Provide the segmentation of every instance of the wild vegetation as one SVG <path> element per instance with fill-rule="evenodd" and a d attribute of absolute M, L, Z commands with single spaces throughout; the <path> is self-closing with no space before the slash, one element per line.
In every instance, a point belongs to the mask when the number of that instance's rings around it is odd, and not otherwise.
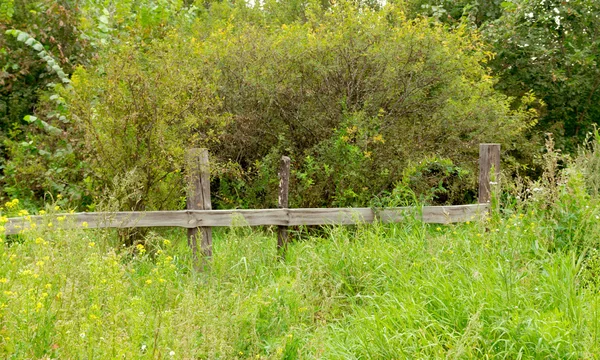
<path fill-rule="evenodd" d="M 183 149 L 193 146 L 209 147 L 214 164 L 213 188 L 218 189 L 215 207 L 272 207 L 276 200 L 274 177 L 280 155 L 293 158 L 291 206 L 364 206 L 407 185 L 423 200 L 435 204 L 472 202 L 474 198 L 477 142 L 502 142 L 505 169 L 512 174 L 537 177 L 545 132 L 553 131 L 558 147 L 572 153 L 596 123 L 598 11 L 596 1 L 580 0 L 563 4 L 553 0 L 539 4 L 526 0 L 487 3 L 423 0 L 387 3 L 367 2 L 267 1 L 254 4 L 217 2 L 193 2 L 147 1 L 108 3 L 62 1 L 3 2 L 1 123 L 3 143 L 2 186 L 4 198 L 18 197 L 34 208 L 48 195 L 64 194 L 64 202 L 81 209 L 94 208 L 106 192 L 131 195 L 116 206 L 122 209 L 173 209 L 182 207 Z"/>
<path fill-rule="evenodd" d="M 334 1 L 302 0 L 249 2 L 145 0 L 101 1 L 79 0 L 0 0 L 0 306 L 0 357 L 13 359 L 110 358 L 294 359 L 299 358 L 599 358 L 600 242 L 600 137 L 596 130 L 600 107 L 600 3 L 595 0 L 476 0 Z M 67 230 L 61 212 L 95 210 L 171 210 L 185 208 L 185 149 L 201 146 L 210 149 L 214 208 L 263 208 L 277 205 L 277 164 L 282 155 L 291 156 L 290 207 L 383 206 L 472 203 L 476 198 L 477 144 L 496 141 L 502 145 L 502 191 L 494 194 L 491 214 L 484 220 L 444 226 L 416 222 L 296 230 L 284 259 L 277 257 L 274 228 L 215 229 L 214 255 L 203 272 L 194 271 L 183 230 L 153 229 L 124 241 L 121 233 L 91 229 Z M 44 215 L 43 225 L 17 235 L 5 236 L 3 225 L 10 216 Z"/>
<path fill-rule="evenodd" d="M 414 221 L 391 225 L 380 224 L 330 228 L 319 236 L 299 230 L 284 259 L 279 262 L 273 231 L 240 228 L 216 232 L 214 255 L 204 272 L 194 272 L 183 231 L 157 232 L 131 247 L 122 247 L 112 232 L 96 230 L 61 230 L 64 221 L 57 213 L 65 210 L 49 205 L 44 212 L 45 224 L 16 237 L 1 239 L 0 300 L 1 313 L 0 352 L 6 358 L 227 358 L 231 359 L 362 358 L 594 358 L 598 356 L 600 263 L 598 251 L 600 228 L 597 186 L 598 142 L 563 170 L 555 168 L 560 155 L 551 150 L 545 160 L 545 179 L 526 188 L 509 189 L 500 209 L 485 220 L 445 226 L 429 225 Z M 27 215 L 16 199 L 4 205 L 4 213 Z"/>

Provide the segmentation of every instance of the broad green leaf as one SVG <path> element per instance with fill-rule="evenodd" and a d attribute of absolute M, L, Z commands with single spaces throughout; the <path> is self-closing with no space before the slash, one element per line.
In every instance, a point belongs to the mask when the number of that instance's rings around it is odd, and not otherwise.
<path fill-rule="evenodd" d="M 35 116 L 31 115 L 26 115 L 24 118 L 25 121 L 29 123 L 32 123 L 38 120 L 39 119 Z"/>

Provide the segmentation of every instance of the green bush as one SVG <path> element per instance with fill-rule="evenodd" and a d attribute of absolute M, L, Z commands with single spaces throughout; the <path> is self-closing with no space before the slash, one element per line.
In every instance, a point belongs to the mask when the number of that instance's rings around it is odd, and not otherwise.
<path fill-rule="evenodd" d="M 134 210 L 149 209 L 167 209 L 179 207 L 185 188 L 183 181 L 184 158 L 186 149 L 199 146 L 209 146 L 216 142 L 229 116 L 217 113 L 221 101 L 215 90 L 214 72 L 209 66 L 199 66 L 192 56 L 187 55 L 187 45 L 181 42 L 172 45 L 169 39 L 156 45 L 149 51 L 125 44 L 105 55 L 112 59 L 96 70 L 77 69 L 72 77 L 73 91 L 65 93 L 74 122 L 75 133 L 81 135 L 80 146 L 84 158 L 89 164 L 93 176 L 101 186 L 114 190 L 125 183 L 119 180 L 127 176 L 133 188 L 117 190 L 129 194 L 135 193 L 139 194 L 118 207 Z"/>
<path fill-rule="evenodd" d="M 519 109 L 511 108 L 512 99 L 498 93 L 486 65 L 491 56 L 477 34 L 461 26 L 452 31 L 427 19 L 408 20 L 400 8 L 390 4 L 378 10 L 357 7 L 346 1 L 326 9 L 307 6 L 304 19 L 273 26 L 262 21 L 268 14 L 259 8 L 231 7 L 221 4 L 208 7 L 191 27 L 188 23 L 176 30 L 166 31 L 163 37 L 135 45 L 125 36 L 101 52 L 96 65 L 77 70 L 73 76 L 73 90 L 60 92 L 68 105 L 67 116 L 74 124 L 61 127 L 54 118 L 50 123 L 66 131 L 69 143 L 89 171 L 80 178 L 95 184 L 98 193 L 110 187 L 126 174 L 135 180 L 139 202 L 123 204 L 123 208 L 173 208 L 181 205 L 183 156 L 187 146 L 208 146 L 213 160 L 216 207 L 263 207 L 276 205 L 276 172 L 281 154 L 293 158 L 290 205 L 296 207 L 367 205 L 373 197 L 391 190 L 401 181 L 408 165 L 435 156 L 446 159 L 462 170 L 466 184 L 474 184 L 478 142 L 501 142 L 507 154 L 523 145 L 522 134 L 535 123 L 536 113 L 527 107 L 535 99 L 529 94 L 521 99 Z M 457 193 L 441 203 L 465 201 Z"/>
<path fill-rule="evenodd" d="M 210 34 L 196 33 L 194 37 L 201 58 L 216 65 L 220 74 L 218 87 L 224 110 L 233 118 L 218 147 L 211 149 L 217 160 L 236 162 L 242 171 L 267 167 L 274 170 L 259 173 L 244 183 L 252 192 L 265 194 L 251 206 L 274 205 L 276 182 L 259 176 L 274 176 L 279 155 L 289 155 L 293 160 L 291 206 L 364 205 L 375 195 L 393 189 L 408 164 L 435 155 L 448 159 L 471 173 L 471 184 L 475 173 L 478 142 L 500 141 L 507 151 L 519 147 L 519 138 L 527 128 L 535 123 L 535 113 L 527 110 L 527 104 L 534 100 L 531 96 L 524 97 L 522 108 L 511 110 L 511 100 L 493 90 L 494 81 L 484 65 L 490 56 L 476 34 L 462 27 L 452 32 L 425 19 L 407 20 L 398 8 L 389 5 L 381 10 L 358 9 L 343 1 L 329 11 L 309 13 L 307 20 L 273 27 L 231 19 Z M 220 184 L 237 181 L 221 176 Z M 245 196 L 238 192 L 227 197 Z"/>

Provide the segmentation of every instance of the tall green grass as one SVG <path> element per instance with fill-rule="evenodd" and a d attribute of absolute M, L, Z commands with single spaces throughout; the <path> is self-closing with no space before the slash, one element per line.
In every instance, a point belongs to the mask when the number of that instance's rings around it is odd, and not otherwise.
<path fill-rule="evenodd" d="M 600 135 L 595 140 L 572 161 L 560 157 L 549 141 L 544 174 L 538 182 L 516 181 L 500 196 L 493 196 L 493 214 L 484 220 L 446 226 L 428 225 L 413 220 L 391 225 L 378 224 L 330 228 L 320 232 L 299 231 L 282 261 L 276 251 L 276 237 L 271 229 L 232 228 L 215 231 L 214 255 L 204 272 L 195 272 L 183 230 L 151 233 L 145 240 L 130 247 L 123 246 L 116 233 L 106 230 L 61 230 L 61 219 L 49 205 L 44 225 L 15 237 L 0 237 L 0 357 L 8 359 L 435 359 L 581 359 L 600 358 L 600 173 Z M 4 205 L 4 213 L 27 216 L 16 200 Z"/>
<path fill-rule="evenodd" d="M 551 222 L 542 214 L 530 211 L 495 217 L 484 222 L 434 227 L 415 222 L 394 225 L 369 225 L 353 227 L 332 227 L 321 236 L 306 235 L 290 245 L 284 262 L 278 260 L 274 233 L 246 228 L 216 231 L 213 258 L 206 272 L 194 273 L 183 231 L 151 235 L 146 242 L 127 248 L 118 245 L 114 232 L 94 230 L 60 230 L 25 234 L 4 240 L 0 246 L 1 357 L 19 359 L 43 358 L 276 359 L 326 358 L 335 359 L 479 358 L 593 358 L 599 355 L 599 294 L 593 275 L 597 269 L 586 254 L 573 248 L 558 249 L 549 242 Z"/>

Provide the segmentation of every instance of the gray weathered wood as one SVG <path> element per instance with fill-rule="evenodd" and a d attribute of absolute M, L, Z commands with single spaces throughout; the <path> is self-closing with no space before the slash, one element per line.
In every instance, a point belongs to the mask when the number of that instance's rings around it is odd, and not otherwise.
<path fill-rule="evenodd" d="M 290 167 L 290 158 L 286 156 L 282 156 L 280 164 L 279 175 L 280 182 L 279 183 L 279 187 L 278 208 L 283 209 L 288 208 L 288 193 L 289 189 Z M 278 241 L 277 245 L 280 250 L 284 249 L 287 244 L 288 240 L 288 227 L 280 225 L 278 228 Z"/>
<path fill-rule="evenodd" d="M 500 174 L 500 144 L 480 144 L 479 169 L 479 187 L 478 202 L 481 204 L 488 203 L 491 199 L 491 195 L 492 185 L 498 185 Z M 491 175 L 492 168 L 494 168 L 495 182 L 497 184 L 492 184 Z"/>
<path fill-rule="evenodd" d="M 210 191 L 210 174 L 208 150 L 204 149 L 193 148 L 188 150 L 187 155 L 187 171 L 188 183 L 187 206 L 188 210 L 212 210 Z M 197 246 L 198 238 L 200 238 L 202 254 L 208 257 L 212 256 L 212 228 L 198 225 L 197 227 L 192 227 L 188 229 L 188 243 L 192 249 L 194 258 L 197 258 Z"/>
<path fill-rule="evenodd" d="M 384 223 L 396 223 L 404 221 L 408 217 L 414 217 L 426 223 L 438 223 L 443 224 L 468 221 L 477 219 L 489 210 L 489 204 L 475 204 L 471 205 L 435 206 L 426 206 L 421 208 L 407 207 L 379 209 L 363 208 L 283 209 L 233 210 L 192 210 L 102 213 L 85 213 L 63 214 L 52 216 L 31 216 L 29 221 L 25 218 L 9 218 L 8 222 L 4 225 L 6 234 L 16 234 L 25 229 L 29 229 L 31 223 L 36 223 L 36 230 L 44 231 L 59 228 L 121 228 L 144 227 L 179 227 L 191 229 L 201 227 L 259 226 L 264 225 L 292 226 L 301 225 L 347 225 L 380 221 Z M 52 229 L 45 226 L 49 222 L 53 223 Z M 56 217 L 64 217 L 64 221 L 58 222 Z"/>

